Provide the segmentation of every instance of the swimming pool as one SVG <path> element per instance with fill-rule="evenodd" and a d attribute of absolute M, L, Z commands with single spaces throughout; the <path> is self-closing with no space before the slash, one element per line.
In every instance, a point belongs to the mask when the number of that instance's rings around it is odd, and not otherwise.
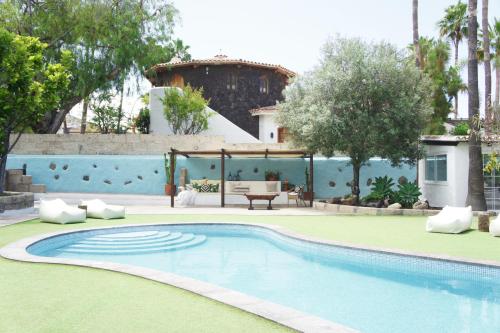
<path fill-rule="evenodd" d="M 122 227 L 76 232 L 44 239 L 28 247 L 28 253 L 39 256 L 113 262 L 144 267 L 185 276 L 237 291 L 292 308 L 365 332 L 500 332 L 500 269 L 488 266 L 461 263 L 327 245 L 296 239 L 264 227 L 233 224 L 180 224 Z"/>

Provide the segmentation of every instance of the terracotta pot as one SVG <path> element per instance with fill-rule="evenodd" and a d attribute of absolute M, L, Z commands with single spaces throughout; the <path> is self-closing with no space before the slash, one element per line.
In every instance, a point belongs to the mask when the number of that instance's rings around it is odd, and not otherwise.
<path fill-rule="evenodd" d="M 176 190 L 176 185 L 173 185 L 173 191 L 172 190 L 171 185 L 169 184 L 165 184 L 165 194 L 168 196 L 170 196 L 172 192 L 174 193 L 175 196 Z"/>

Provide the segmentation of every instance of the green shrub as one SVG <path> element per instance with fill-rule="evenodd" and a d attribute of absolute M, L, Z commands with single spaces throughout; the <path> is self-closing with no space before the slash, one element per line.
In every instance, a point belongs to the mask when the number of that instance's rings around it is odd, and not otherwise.
<path fill-rule="evenodd" d="M 363 198 L 364 201 L 376 201 L 383 200 L 386 198 L 390 197 L 393 193 L 392 187 L 395 185 L 392 178 L 387 176 L 381 177 L 376 177 L 374 182 L 372 184 L 371 193 Z"/>
<path fill-rule="evenodd" d="M 457 124 L 452 131 L 452 134 L 455 135 L 468 135 L 469 133 L 469 126 L 467 122 L 463 122 L 458 124 Z"/>
<path fill-rule="evenodd" d="M 418 201 L 418 199 L 421 194 L 419 187 L 413 183 L 405 183 L 407 184 L 398 185 L 398 191 L 393 194 L 391 200 L 395 202 L 399 202 L 404 208 L 412 208 L 414 203 Z"/>
<path fill-rule="evenodd" d="M 150 113 L 149 109 L 145 107 L 141 109 L 137 117 L 134 119 L 134 123 L 138 131 L 143 134 L 149 134 L 150 118 Z"/>

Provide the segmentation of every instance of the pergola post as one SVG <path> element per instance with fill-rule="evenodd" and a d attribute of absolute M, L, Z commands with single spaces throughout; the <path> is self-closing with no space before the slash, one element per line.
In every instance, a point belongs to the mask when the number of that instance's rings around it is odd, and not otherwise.
<path fill-rule="evenodd" d="M 221 157 L 220 155 L 221 161 L 221 183 L 220 187 L 221 193 L 221 207 L 224 207 L 225 205 L 225 153 L 224 149 L 221 149 Z"/>
<path fill-rule="evenodd" d="M 310 199 L 310 207 L 313 207 L 314 195 L 314 169 L 313 158 L 313 154 L 310 154 L 309 162 L 310 176 L 310 181 L 309 179 L 311 196 Z"/>
<path fill-rule="evenodd" d="M 170 158 L 169 182 L 171 191 L 170 194 L 171 202 L 171 206 L 173 209 L 174 205 L 174 201 L 175 191 L 174 185 L 175 187 L 174 180 L 174 174 L 175 170 L 174 169 L 174 165 L 175 151 L 173 150 L 171 150 L 170 154 L 169 152 Z"/>

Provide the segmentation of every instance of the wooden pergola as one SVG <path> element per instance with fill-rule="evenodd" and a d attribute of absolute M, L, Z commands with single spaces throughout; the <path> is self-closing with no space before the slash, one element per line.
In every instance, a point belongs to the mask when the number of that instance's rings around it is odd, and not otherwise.
<path fill-rule="evenodd" d="M 226 157 L 230 159 L 234 157 L 251 157 L 274 158 L 309 158 L 309 182 L 310 186 L 307 190 L 311 192 L 310 207 L 313 207 L 314 193 L 313 177 L 314 173 L 314 165 L 313 154 L 307 152 L 302 150 L 230 150 L 221 149 L 219 150 L 195 151 L 181 151 L 174 149 L 169 152 L 170 158 L 170 172 L 169 179 L 171 188 L 173 189 L 175 184 L 174 179 L 174 161 L 177 154 L 188 158 L 199 157 L 210 158 L 219 157 L 221 165 L 221 174 L 220 178 L 221 184 L 220 190 L 221 196 L 221 207 L 225 207 L 225 161 Z M 171 197 L 171 207 L 174 207 L 174 199 L 175 193 Z"/>

